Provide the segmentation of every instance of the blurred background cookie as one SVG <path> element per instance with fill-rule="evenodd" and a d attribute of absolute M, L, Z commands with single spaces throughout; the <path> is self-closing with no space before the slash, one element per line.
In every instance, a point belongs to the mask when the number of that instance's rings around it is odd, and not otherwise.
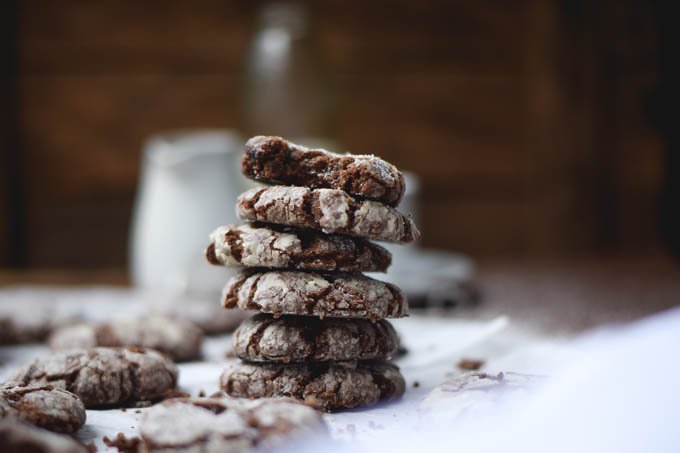
<path fill-rule="evenodd" d="M 201 354 L 201 349 L 203 338 L 202 330 L 189 321 L 158 316 L 142 316 L 138 317 L 118 317 L 106 322 L 97 324 L 76 324 L 64 326 L 57 329 L 50 336 L 48 342 L 50 347 L 55 350 L 93 348 L 97 346 L 124 347 L 133 346 L 149 348 L 165 353 L 175 361 L 186 361 L 199 358 Z"/>

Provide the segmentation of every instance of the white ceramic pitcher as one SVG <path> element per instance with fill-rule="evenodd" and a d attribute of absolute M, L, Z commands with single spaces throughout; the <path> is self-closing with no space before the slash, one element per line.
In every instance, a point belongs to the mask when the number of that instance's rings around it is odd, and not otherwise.
<path fill-rule="evenodd" d="M 144 148 L 141 178 L 133 215 L 130 245 L 130 268 L 132 280 L 137 287 L 175 293 L 207 293 L 219 290 L 225 283 L 228 272 L 225 268 L 208 265 L 203 255 L 210 233 L 216 226 L 237 222 L 234 207 L 235 199 L 246 187 L 246 181 L 240 172 L 240 162 L 244 141 L 236 132 L 225 130 L 200 130 L 176 132 L 154 136 L 147 141 Z"/>

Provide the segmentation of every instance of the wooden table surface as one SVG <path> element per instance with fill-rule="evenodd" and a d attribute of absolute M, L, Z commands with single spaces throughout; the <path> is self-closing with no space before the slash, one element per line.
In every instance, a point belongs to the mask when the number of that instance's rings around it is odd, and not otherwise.
<path fill-rule="evenodd" d="M 545 260 L 496 260 L 479 262 L 475 283 L 481 294 L 479 306 L 451 309 L 451 316 L 480 317 L 507 315 L 515 322 L 553 331 L 566 333 L 578 331 L 605 323 L 615 323 L 633 320 L 680 304 L 680 264 L 662 253 L 653 255 L 616 257 L 591 257 Z M 61 285 L 82 285 L 101 284 L 126 286 L 130 283 L 124 269 L 70 270 L 39 269 L 35 270 L 0 270 L 0 286 L 20 284 Z"/>

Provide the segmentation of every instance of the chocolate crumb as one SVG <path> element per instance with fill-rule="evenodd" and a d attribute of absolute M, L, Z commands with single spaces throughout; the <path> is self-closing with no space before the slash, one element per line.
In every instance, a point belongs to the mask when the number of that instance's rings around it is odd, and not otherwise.
<path fill-rule="evenodd" d="M 127 412 L 127 408 L 123 407 L 120 409 L 122 412 Z"/>
<path fill-rule="evenodd" d="M 106 446 L 118 449 L 119 452 L 124 453 L 137 453 L 140 449 L 140 445 L 143 441 L 138 437 L 132 437 L 128 438 L 121 432 L 119 432 L 114 439 L 111 439 L 106 436 L 103 437 L 103 441 Z"/>
<path fill-rule="evenodd" d="M 137 414 L 139 414 L 143 412 L 139 409 L 137 409 L 133 412 Z"/>
<path fill-rule="evenodd" d="M 200 391 L 199 389 L 198 396 L 200 397 L 204 397 L 206 396 L 206 392 L 202 389 Z"/>
<path fill-rule="evenodd" d="M 191 396 L 189 393 L 181 391 L 174 389 L 170 389 L 163 393 L 162 398 L 164 400 L 178 398 L 187 398 Z"/>
<path fill-rule="evenodd" d="M 416 388 L 420 387 L 420 385 L 419 381 L 414 381 L 413 383 L 413 387 Z"/>
<path fill-rule="evenodd" d="M 399 345 L 398 349 L 394 356 L 395 358 L 400 357 L 402 357 L 408 354 L 409 351 L 408 350 L 405 346 L 401 345 Z"/>
<path fill-rule="evenodd" d="M 464 358 L 459 361 L 457 365 L 459 369 L 466 370 L 470 370 L 474 371 L 478 370 L 485 364 L 485 360 Z"/>

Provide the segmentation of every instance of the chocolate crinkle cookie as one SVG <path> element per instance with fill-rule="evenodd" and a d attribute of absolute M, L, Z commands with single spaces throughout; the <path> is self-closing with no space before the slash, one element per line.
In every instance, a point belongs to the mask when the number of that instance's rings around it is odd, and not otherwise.
<path fill-rule="evenodd" d="M 329 317 L 369 318 L 373 320 L 407 316 L 407 307 L 405 296 L 396 286 L 358 274 L 326 273 L 318 273 L 295 271 L 274 271 L 264 272 L 247 270 L 239 273 L 228 282 L 223 292 L 223 305 L 227 308 L 240 308 L 244 310 L 254 310 L 279 316 L 283 314 L 316 316 L 321 318 Z"/>
<path fill-rule="evenodd" d="M 53 433 L 12 417 L 0 418 L 0 450 L 4 453 L 23 453 L 27 452 L 36 453 L 85 453 L 88 451 L 86 447 L 74 439 L 67 435 Z"/>
<path fill-rule="evenodd" d="M 59 350 L 78 348 L 90 348 L 98 346 L 121 347 L 136 346 L 150 348 L 164 353 L 178 361 L 187 361 L 200 357 L 203 338 L 202 330 L 189 321 L 160 316 L 144 316 L 131 318 L 116 318 L 97 325 L 83 324 L 77 324 L 62 327 L 53 332 L 49 339 L 49 344 L 52 349 Z"/>
<path fill-rule="evenodd" d="M 274 136 L 256 136 L 247 141 L 245 148 L 245 154 L 242 160 L 242 171 L 246 177 L 266 183 L 278 183 L 295 186 L 305 186 L 313 188 L 321 188 L 340 189 L 356 197 L 371 199 L 395 206 L 400 202 L 405 190 L 404 176 L 395 166 L 373 155 L 342 155 L 319 149 L 310 149 Z"/>
<path fill-rule="evenodd" d="M 211 264 L 234 265 L 242 265 L 250 267 L 284 268 L 305 270 L 350 271 L 386 271 L 391 263 L 391 255 L 386 249 L 363 239 L 340 235 L 329 235 L 319 232 L 268 225 L 246 224 L 237 226 L 230 225 L 217 228 L 210 236 L 211 242 L 206 251 L 206 257 Z"/>
<path fill-rule="evenodd" d="M 87 408 L 116 405 L 128 405 L 136 402 L 157 400 L 167 391 L 176 388 L 178 370 L 174 363 L 164 355 L 154 350 L 141 348 L 111 348 L 99 347 L 92 349 L 82 349 L 63 351 L 40 357 L 17 371 L 10 377 L 10 381 L 25 385 L 36 384 L 49 385 L 67 390 L 78 396 Z"/>
<path fill-rule="evenodd" d="M 7 383 L 0 386 L 0 417 L 4 413 L 8 416 L 13 416 L 42 428 L 59 433 L 73 433 L 85 424 L 86 412 L 83 403 L 76 395 L 63 389 L 48 385 L 33 384 L 25 386 Z"/>
<path fill-rule="evenodd" d="M 223 396 L 221 397 L 176 399 L 167 401 L 153 407 L 146 412 L 140 424 L 140 432 L 143 442 L 143 450 L 151 452 L 220 451 L 250 451 L 256 448 L 273 448 L 290 439 L 325 434 L 327 430 L 320 413 L 294 400 L 281 398 L 258 401 L 241 400 Z"/>
<path fill-rule="evenodd" d="M 65 309 L 58 304 L 56 300 L 51 299 L 42 293 L 38 296 L 30 294 L 29 290 L 18 289 L 14 290 L 3 290 L 0 296 L 0 345 L 8 345 L 44 341 L 51 331 L 57 327 L 67 323 L 77 321 L 81 319 L 73 310 Z"/>
<path fill-rule="evenodd" d="M 153 298 L 147 301 L 149 311 L 154 315 L 189 321 L 200 328 L 205 336 L 222 334 L 234 331 L 241 321 L 249 317 L 249 313 L 238 310 L 224 310 L 219 303 L 214 302 L 220 297 L 211 291 L 204 295 L 198 294 L 185 294 Z"/>
<path fill-rule="evenodd" d="M 335 319 L 331 318 L 324 320 L 306 317 L 284 316 L 277 319 L 267 314 L 258 314 L 242 323 L 233 336 L 234 350 L 239 358 L 253 362 L 311 362 L 388 359 L 396 352 L 399 342 L 397 334 L 389 322 L 385 320 L 374 322 L 363 319 Z"/>
<path fill-rule="evenodd" d="M 400 397 L 405 392 L 405 382 L 396 365 L 385 362 L 358 362 L 331 362 L 303 364 L 253 364 L 242 362 L 230 365 L 220 377 L 220 386 L 228 394 L 235 397 L 255 398 L 278 397 L 290 397 L 302 400 L 306 404 L 327 411 L 345 409 L 374 404 L 381 400 L 386 401 Z"/>
<path fill-rule="evenodd" d="M 337 233 L 390 242 L 408 243 L 419 238 L 420 234 L 413 220 L 392 207 L 376 201 L 354 199 L 342 190 L 332 189 L 312 189 L 305 187 L 274 186 L 263 188 L 254 188 L 243 193 L 237 198 L 236 210 L 239 217 L 244 220 L 254 222 L 262 222 L 320 230 L 326 233 Z"/>

